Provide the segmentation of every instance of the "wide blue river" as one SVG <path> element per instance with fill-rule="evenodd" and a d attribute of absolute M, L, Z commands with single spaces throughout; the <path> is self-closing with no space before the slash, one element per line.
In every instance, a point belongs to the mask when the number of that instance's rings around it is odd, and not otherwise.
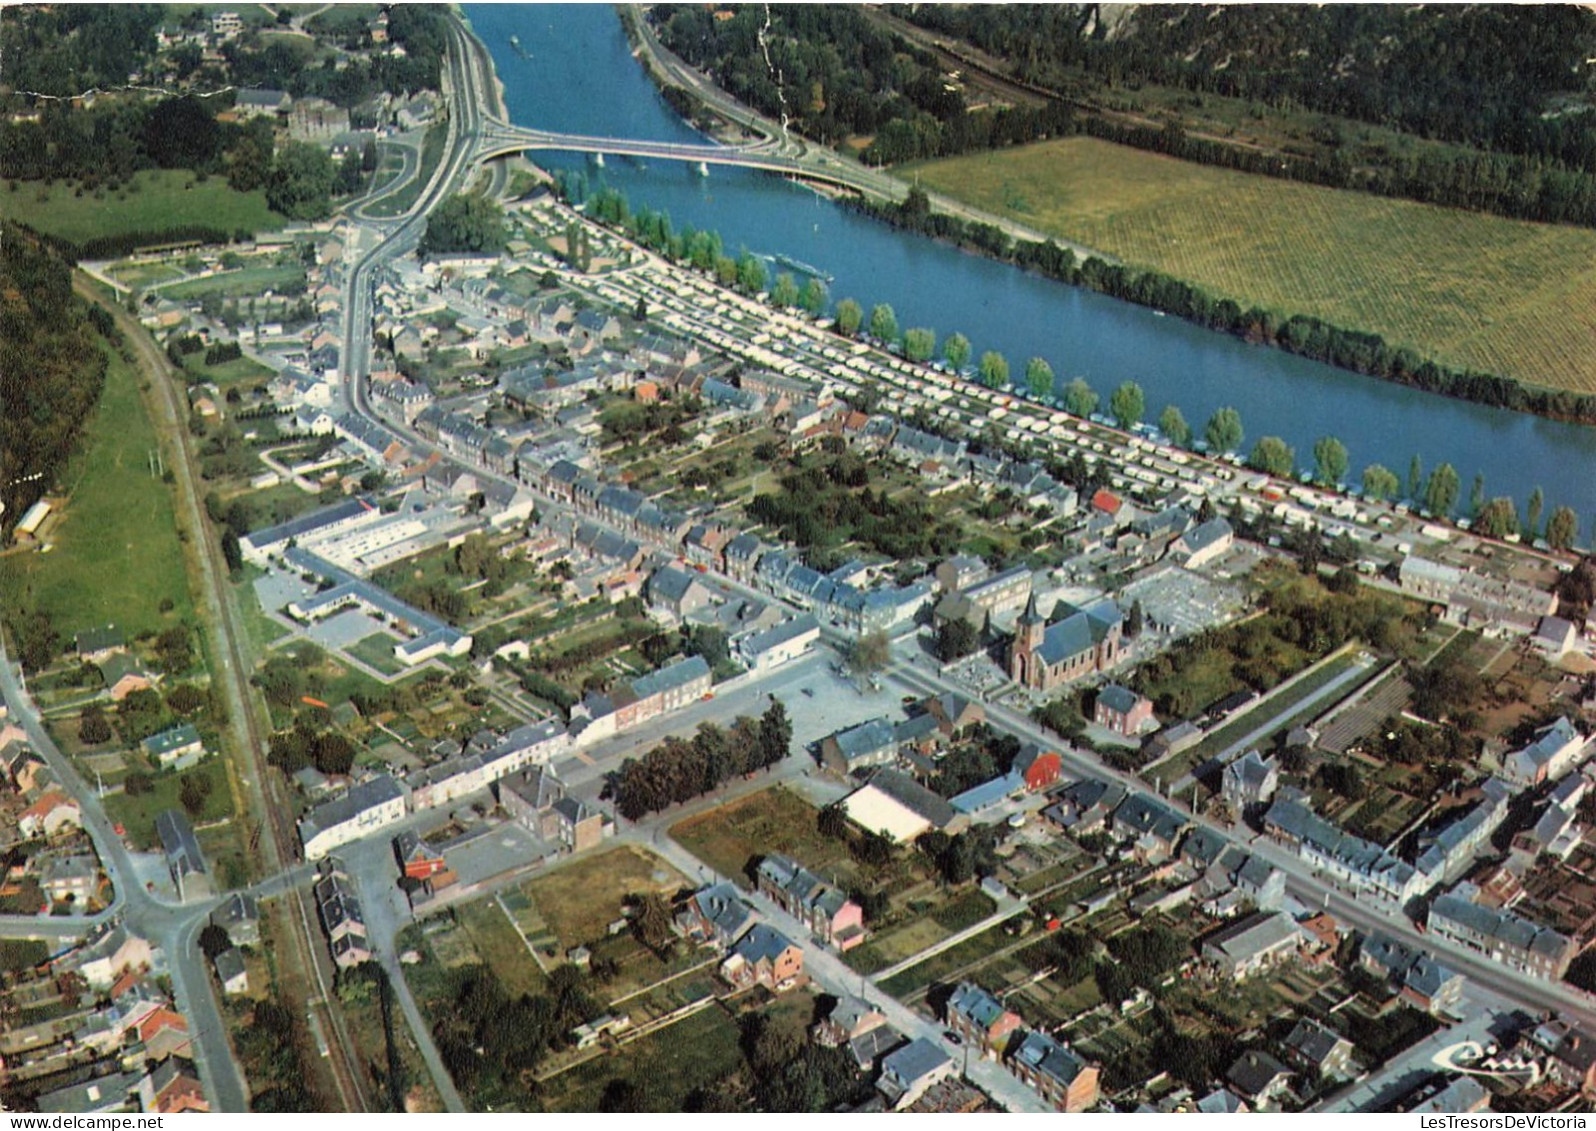
<path fill-rule="evenodd" d="M 1240 411 L 1248 439 L 1278 434 L 1295 447 L 1299 465 L 1310 468 L 1312 443 L 1325 433 L 1338 436 L 1349 450 L 1353 481 L 1366 464 L 1380 462 L 1404 479 L 1416 453 L 1427 470 L 1446 461 L 1458 468 L 1465 505 L 1475 473 L 1484 473 L 1487 496 L 1511 495 L 1521 507 L 1535 486 L 1543 487 L 1548 505 L 1572 505 L 1581 519 L 1580 543 L 1588 543 L 1596 512 L 1596 429 L 1478 406 L 1412 390 L 1239 341 L 1136 306 L 1066 286 L 890 228 L 838 207 L 817 194 L 771 175 L 716 167 L 704 178 L 682 164 L 610 158 L 601 170 L 579 155 L 542 153 L 533 158 L 548 168 L 580 168 L 625 192 L 632 203 L 665 210 L 676 225 L 717 230 L 730 253 L 783 254 L 832 274 L 831 297 L 892 304 L 901 326 L 929 326 L 941 336 L 956 330 L 971 338 L 975 351 L 999 349 L 1019 375 L 1028 356 L 1045 356 L 1062 382 L 1081 375 L 1104 397 L 1125 378 L 1145 389 L 1149 418 L 1174 402 L 1198 433 L 1214 409 L 1229 404 Z M 519 124 L 564 132 L 669 141 L 703 141 L 665 104 L 634 57 L 612 6 L 596 5 L 467 5 L 471 25 L 493 54 L 510 115 Z"/>

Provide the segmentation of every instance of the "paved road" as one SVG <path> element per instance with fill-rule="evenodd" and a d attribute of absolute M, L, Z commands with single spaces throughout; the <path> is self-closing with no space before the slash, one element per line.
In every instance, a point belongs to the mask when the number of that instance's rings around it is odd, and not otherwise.
<path fill-rule="evenodd" d="M 1295 855 L 1269 839 L 1188 812 L 1191 821 L 1260 856 L 1287 876 L 1287 891 L 1308 907 L 1323 907 L 1344 924 L 1364 932 L 1379 930 L 1420 951 L 1427 951 L 1486 990 L 1529 1012 L 1553 1011 L 1580 1025 L 1596 1028 L 1596 997 L 1562 982 L 1547 981 L 1522 974 L 1458 944 L 1419 931 L 1402 911 L 1326 880 Z M 986 703 L 988 722 L 1025 740 L 1036 741 L 1060 752 L 1066 772 L 1117 782 L 1134 793 L 1151 794 L 1148 784 L 1134 776 L 1119 772 L 1043 730 L 1029 718 L 1001 704 Z M 897 664 L 888 672 L 888 683 L 920 693 L 962 690 L 932 670 L 915 663 Z"/>
<path fill-rule="evenodd" d="M 811 942 L 805 945 L 805 969 L 810 978 L 832 995 L 853 994 L 867 998 L 879 1008 L 893 1026 L 911 1038 L 922 1037 L 934 1043 L 958 1063 L 962 1062 L 967 1050 L 948 1041 L 942 1026 L 881 992 L 874 979 L 851 970 L 836 953 Z M 1045 1112 L 1050 1110 L 1040 1097 L 997 1063 L 971 1057 L 966 1075 L 1011 1112 Z M 691 878 L 703 884 L 723 878 L 666 835 L 663 828 L 656 828 L 645 840 L 646 845 Z M 811 939 L 811 933 L 799 922 L 763 895 L 753 891 L 746 896 L 764 920 L 801 944 Z"/>
<path fill-rule="evenodd" d="M 95 922 L 120 914 L 131 931 L 158 946 L 166 956 L 176 1007 L 188 1019 L 195 1063 L 215 1109 L 231 1111 L 247 1110 L 247 1091 L 233 1059 L 205 964 L 193 941 L 216 901 L 185 905 L 164 900 L 138 884 L 135 869 L 125 843 L 118 837 L 97 796 L 45 731 L 32 698 L 26 693 L 19 670 L 10 663 L 0 640 L 0 694 L 10 709 L 10 720 L 24 729 L 34 749 L 52 770 L 64 790 L 78 802 L 84 826 L 114 887 L 112 906 Z M 29 918 L 5 917 L 0 923 L 2 937 L 43 937 L 60 939 L 52 923 Z"/>

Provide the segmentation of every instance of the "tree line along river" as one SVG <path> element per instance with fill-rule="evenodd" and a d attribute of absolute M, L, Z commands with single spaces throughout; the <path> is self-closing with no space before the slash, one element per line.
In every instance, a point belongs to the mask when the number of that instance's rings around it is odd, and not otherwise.
<path fill-rule="evenodd" d="M 1462 482 L 1460 507 L 1466 505 L 1475 474 L 1484 474 L 1485 497 L 1511 496 L 1522 512 L 1534 487 L 1544 488 L 1546 508 L 1567 504 L 1580 516 L 1580 544 L 1589 544 L 1596 521 L 1596 429 L 1458 401 L 1338 369 L 1200 328 L 1150 310 L 1032 275 L 882 224 L 772 175 L 721 167 L 703 174 L 688 164 L 609 158 L 601 169 L 579 154 L 539 153 L 535 160 L 546 169 L 586 169 L 590 180 L 622 190 L 633 206 L 665 211 L 675 225 L 718 231 L 728 252 L 782 257 L 772 271 L 809 264 L 831 276 L 830 297 L 893 305 L 899 325 L 932 327 L 940 338 L 957 330 L 971 339 L 975 356 L 988 349 L 1004 353 L 1018 382 L 1029 357 L 1045 357 L 1062 385 L 1083 377 L 1106 400 L 1123 380 L 1135 380 L 1145 392 L 1149 420 L 1173 402 L 1198 433 L 1213 410 L 1228 405 L 1239 409 L 1249 445 L 1263 435 L 1277 435 L 1294 447 L 1299 468 L 1312 468 L 1312 443 L 1325 434 L 1337 436 L 1349 451 L 1353 484 L 1366 464 L 1381 463 L 1403 479 L 1415 454 L 1426 471 L 1444 462 L 1454 465 Z M 467 17 L 493 56 L 511 119 L 521 125 L 563 132 L 671 142 L 704 141 L 667 105 L 634 57 L 615 9 L 607 5 L 467 5 Z"/>

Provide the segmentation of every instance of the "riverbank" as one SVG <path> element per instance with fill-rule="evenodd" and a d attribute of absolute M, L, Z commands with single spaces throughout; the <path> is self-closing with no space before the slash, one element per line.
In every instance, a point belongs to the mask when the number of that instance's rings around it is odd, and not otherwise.
<path fill-rule="evenodd" d="M 635 205 L 669 217 L 674 232 L 718 230 L 727 255 L 782 253 L 832 274 L 831 296 L 892 305 L 899 325 L 933 328 L 940 339 L 957 330 L 970 339 L 973 357 L 1001 351 L 1018 371 L 1034 356 L 1048 361 L 1063 387 L 1077 376 L 1105 395 L 1129 377 L 1142 386 L 1150 413 L 1175 404 L 1188 421 L 1201 422 L 1223 405 L 1242 408 L 1249 442 L 1276 435 L 1304 456 L 1301 472 L 1312 473 L 1312 447 L 1327 434 L 1343 441 L 1352 456 L 1353 478 L 1366 463 L 1407 470 L 1418 456 L 1426 470 L 1447 462 L 1457 468 L 1466 490 L 1477 472 L 1484 475 L 1486 497 L 1512 496 L 1523 506 L 1536 487 L 1583 515 L 1596 514 L 1596 478 L 1573 473 L 1596 462 L 1596 429 L 1425 393 L 1270 349 L 1077 286 L 1060 286 L 1051 278 L 888 226 L 777 176 L 713 167 L 708 178 L 684 164 L 615 160 L 602 169 L 581 154 L 540 154 L 539 165 L 627 193 Z M 683 143 L 703 140 L 670 107 L 639 65 L 613 7 L 566 8 L 557 26 L 515 7 L 471 7 L 474 25 L 492 47 L 515 122 L 572 133 Z M 510 50 L 509 35 L 517 34 L 532 61 Z"/>
<path fill-rule="evenodd" d="M 1475 404 L 1580 424 L 1596 424 L 1596 335 L 1587 327 L 1589 306 L 1567 312 L 1571 335 L 1584 328 L 1594 366 L 1584 368 L 1573 355 L 1566 370 L 1549 361 L 1545 369 L 1566 382 L 1531 383 L 1470 366 L 1448 366 L 1414 347 L 1389 345 L 1384 336 L 1295 309 L 1281 312 L 1250 298 L 1244 302 L 1150 268 L 1130 268 L 1109 250 L 1101 252 L 1055 230 L 1040 230 L 1033 216 L 1021 224 L 1014 208 L 989 210 L 980 202 L 964 202 L 941 186 L 928 197 L 934 209 L 905 214 L 896 205 L 857 200 L 844 202 L 854 209 L 897 226 L 1080 287 L 1181 318 L 1193 324 L 1362 375 Z M 648 80 L 678 115 L 687 118 L 680 100 L 685 97 L 704 113 L 725 116 L 725 111 L 686 89 L 651 58 L 634 13 L 623 5 L 621 23 Z M 967 155 L 950 161 L 974 162 L 1027 152 L 1032 146 Z M 1267 178 L 1251 178 L 1267 189 L 1290 187 L 1328 193 L 1336 190 L 1281 185 Z M 1381 200 L 1379 205 L 1451 212 L 1428 206 Z M 1526 310 L 1525 321 L 1545 321 L 1548 311 Z M 1467 214 L 1472 218 L 1499 224 L 1523 223 Z M 1596 256 L 1587 268 L 1596 289 Z M 1511 289 L 1515 299 L 1531 288 L 1522 285 Z M 1223 249 L 1228 234 L 1220 232 L 1216 240 Z M 751 116 L 754 112 L 739 105 L 739 112 Z"/>
<path fill-rule="evenodd" d="M 1586 316 L 1596 305 L 1596 231 L 1519 220 L 1219 169 L 1084 136 L 906 166 L 901 170 L 925 187 L 992 213 L 1016 216 L 1058 238 L 1076 238 L 1140 268 L 1159 271 L 1239 303 L 1278 312 L 1282 319 L 1298 313 L 1364 331 L 1451 368 L 1503 374 L 1528 386 L 1584 394 L 1596 392 L 1596 339 Z"/>

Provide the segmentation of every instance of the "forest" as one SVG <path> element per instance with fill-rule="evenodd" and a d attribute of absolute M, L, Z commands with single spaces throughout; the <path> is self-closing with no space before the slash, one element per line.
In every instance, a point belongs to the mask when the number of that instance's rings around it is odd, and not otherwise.
<path fill-rule="evenodd" d="M 1589 112 L 1596 85 L 1589 60 L 1596 55 L 1596 14 L 1575 6 L 1212 5 L 1132 11 L 1110 24 L 1095 5 L 926 5 L 894 7 L 895 14 L 933 31 L 955 36 L 1006 62 L 1015 78 L 1071 101 L 1130 95 L 1150 84 L 1188 92 L 1196 109 L 1205 93 L 1248 101 L 1254 118 L 1295 119 L 1307 113 L 1328 116 L 1312 127 L 1312 145 L 1264 150 L 1186 135 L 1177 122 L 1142 126 L 1098 115 L 1086 118 L 1087 133 L 1199 162 L 1257 173 L 1535 220 L 1596 225 L 1596 120 Z M 1416 156 L 1379 144 L 1353 148 L 1347 127 L 1362 123 L 1473 151 L 1449 153 L 1432 145 Z"/>
<path fill-rule="evenodd" d="M 118 337 L 109 315 L 99 308 L 78 300 L 72 293 L 71 266 L 45 242 L 21 225 L 7 224 L 7 238 L 0 240 L 0 372 L 6 376 L 0 387 L 0 500 L 5 506 L 0 519 L 9 527 L 54 484 L 76 447 L 82 426 L 99 400 L 108 364 L 99 339 Z"/>
<path fill-rule="evenodd" d="M 970 108 L 961 92 L 946 81 L 933 57 L 874 25 L 857 7 L 842 5 L 801 5 L 734 8 L 731 20 L 698 5 L 660 5 L 651 14 L 664 44 L 693 64 L 710 72 L 720 87 L 763 112 L 824 143 L 838 145 L 854 140 L 864 143 L 860 158 L 875 165 L 1024 143 L 1070 132 L 1071 111 L 1055 101 L 1041 107 Z"/>
<path fill-rule="evenodd" d="M 1340 5 L 1188 6 L 1172 16 L 1133 10 L 1108 28 L 1095 5 L 899 5 L 888 10 L 922 27 L 961 39 L 1007 64 L 1006 73 L 1049 99 L 1039 106 L 973 106 L 937 59 L 852 7 L 811 5 L 710 9 L 663 5 L 652 14 L 663 42 L 740 99 L 826 145 L 854 144 L 867 164 L 886 164 L 953 155 L 1079 133 L 1224 168 L 1531 220 L 1596 226 L 1596 116 L 1588 112 L 1596 95 L 1589 59 L 1596 57 L 1596 15 L 1572 6 L 1399 7 Z M 1205 94 L 1244 100 L 1252 116 L 1294 131 L 1298 118 L 1320 115 L 1305 143 L 1255 147 L 1185 130 L 1179 114 L 1140 115 L 1102 112 L 1153 85 L 1184 93 L 1184 106 L 1200 108 Z M 1425 140 L 1411 151 L 1380 142 L 1358 145 L 1348 136 L 1362 122 Z"/>

